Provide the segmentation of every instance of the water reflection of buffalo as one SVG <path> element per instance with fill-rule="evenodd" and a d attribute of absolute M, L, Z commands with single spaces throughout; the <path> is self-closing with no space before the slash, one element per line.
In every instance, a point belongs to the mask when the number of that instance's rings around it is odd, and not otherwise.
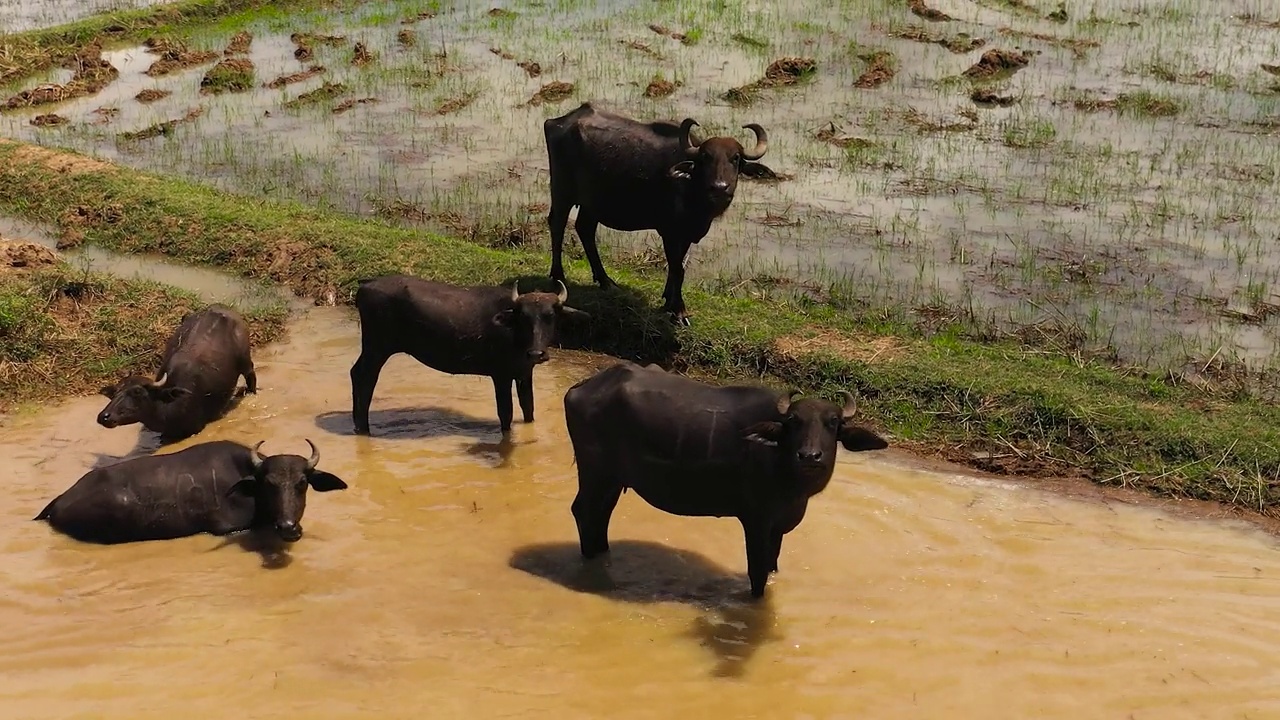
<path fill-rule="evenodd" d="M 579 489 L 571 508 L 579 531 L 581 554 L 588 559 L 608 551 L 609 520 L 622 492 L 629 487 L 655 508 L 677 515 L 736 517 L 744 528 L 751 596 L 762 597 L 769 573 L 776 570 L 783 537 L 802 522 L 810 498 L 824 490 L 833 474 L 837 441 L 850 451 L 882 450 L 888 443 L 874 433 L 853 423 L 857 404 L 847 392 L 843 407 L 819 398 L 795 399 L 796 392 L 782 394 L 763 387 L 741 386 L 716 387 L 660 370 L 623 361 L 571 386 L 564 398 L 567 425 L 578 468 Z"/>
<path fill-rule="evenodd" d="M 734 196 L 739 175 L 768 176 L 773 172 L 757 162 L 768 150 L 766 129 L 757 124 L 746 125 L 757 137 L 756 145 L 749 151 L 731 137 L 712 137 L 696 143 L 689 135 L 696 123 L 691 117 L 678 124 L 667 121 L 643 122 L 595 109 L 589 102 L 566 114 L 543 122 L 549 160 L 550 194 L 549 228 L 552 240 L 551 278 L 565 280 L 562 259 L 563 237 L 571 208 L 580 206 L 575 225 L 596 282 L 605 289 L 613 284 L 601 262 L 595 240 L 598 224 L 620 231 L 655 230 L 662 238 L 668 269 L 663 308 L 679 321 L 686 322 L 686 311 L 682 293 L 685 257 L 691 245 L 700 242 L 714 221 L 728 210 Z"/>
<path fill-rule="evenodd" d="M 53 528 L 80 541 L 108 544 L 177 538 L 202 533 L 224 535 L 243 530 L 272 528 L 286 543 L 300 540 L 308 486 L 318 492 L 346 489 L 346 483 L 333 474 L 317 469 L 320 454 L 310 440 L 311 458 L 285 454 L 264 457 L 257 452 L 262 442 L 251 448 L 228 440 L 199 444 L 174 453 L 141 457 L 92 470 L 47 505 L 34 520 L 46 520 Z"/>
<path fill-rule="evenodd" d="M 446 373 L 489 376 L 493 382 L 502 433 L 510 431 L 513 417 L 512 386 L 514 382 L 525 423 L 534 421 L 533 368 L 549 359 L 547 348 L 554 339 L 558 316 L 590 317 L 584 312 L 565 305 L 569 292 L 560 282 L 559 293 L 530 292 L 520 295 L 517 283 L 509 289 L 489 286 L 462 286 L 433 282 L 405 275 L 392 275 L 366 281 L 357 290 L 354 301 L 361 323 L 361 354 L 350 370 L 353 397 L 352 418 L 357 433 L 369 433 L 369 409 L 381 369 L 392 355 L 404 352 L 430 368 Z"/>
<path fill-rule="evenodd" d="M 138 423 L 168 439 L 177 440 L 195 435 L 225 410 L 234 393 L 238 377 L 245 376 L 248 393 L 257 393 L 257 379 L 251 358 L 248 328 L 242 316 L 229 306 L 215 304 L 201 311 L 187 314 L 166 343 L 159 372 L 155 380 L 136 375 L 129 376 L 117 385 L 104 387 L 101 393 L 112 399 L 96 418 L 99 425 L 109 428 Z"/>

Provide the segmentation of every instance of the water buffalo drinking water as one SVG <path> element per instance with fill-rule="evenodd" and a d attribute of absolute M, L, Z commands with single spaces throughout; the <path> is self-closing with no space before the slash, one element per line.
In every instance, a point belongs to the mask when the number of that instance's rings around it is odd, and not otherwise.
<path fill-rule="evenodd" d="M 772 170 L 757 162 L 769 149 L 766 129 L 755 123 L 743 126 L 756 134 L 756 145 L 749 150 L 731 137 L 711 137 L 697 143 L 689 134 L 697 123 L 689 117 L 679 124 L 667 121 L 643 122 L 595 109 L 587 102 L 567 114 L 544 121 L 544 132 L 549 161 L 550 191 L 549 225 L 552 257 L 550 277 L 565 280 L 562 262 L 563 237 L 571 208 L 579 206 L 575 227 L 592 270 L 593 280 L 605 289 L 613 284 L 601 262 L 596 241 L 597 225 L 623 231 L 654 230 L 661 236 L 668 268 L 663 307 L 679 322 L 688 323 L 682 293 L 685 257 L 690 247 L 706 236 L 712 223 L 728 210 L 734 197 L 739 175 L 772 176 Z"/>
<path fill-rule="evenodd" d="M 157 380 L 133 375 L 114 386 L 104 387 L 100 393 L 112 399 L 96 418 L 99 425 L 109 428 L 138 423 L 170 440 L 179 440 L 196 434 L 225 411 L 241 375 L 245 376 L 247 393 L 257 393 L 257 380 L 251 356 L 248 328 L 242 316 L 229 306 L 214 304 L 203 310 L 186 315 L 166 343 Z"/>
<path fill-rule="evenodd" d="M 853 452 L 884 449 L 888 442 L 872 432 L 853 423 L 857 406 L 846 392 L 843 407 L 819 398 L 796 398 L 796 391 L 784 394 L 756 386 L 712 386 L 647 366 L 624 362 L 608 368 L 572 386 L 564 397 L 566 422 L 578 470 L 578 492 L 572 504 L 583 556 L 588 559 L 608 551 L 608 526 L 620 494 L 629 487 L 652 506 L 674 515 L 732 517 L 739 519 L 746 539 L 748 572 L 752 597 L 762 597 L 769 573 L 776 571 L 783 537 L 801 523 L 811 498 L 824 490 L 833 474 L 837 442 Z"/>
<path fill-rule="evenodd" d="M 558 293 L 532 292 L 520 294 L 517 283 L 509 288 L 488 286 L 458 286 L 394 274 L 367 281 L 360 285 L 354 300 L 361 323 L 361 353 L 351 369 L 353 425 L 358 433 L 369 434 L 369 409 L 381 369 L 392 355 L 404 352 L 430 368 L 446 373 L 489 376 L 493 382 L 502 433 L 510 432 L 513 417 L 512 386 L 514 382 L 525 423 L 534 421 L 533 368 L 549 359 L 548 348 L 554 339 L 559 316 L 589 318 L 589 314 L 566 305 L 568 291 L 561 282 Z"/>
<path fill-rule="evenodd" d="M 229 441 L 202 443 L 174 453 L 139 457 L 89 471 L 42 510 L 34 520 L 45 520 L 56 530 L 80 541 L 107 544 L 178 538 L 201 533 L 224 535 L 247 529 L 273 529 L 282 540 L 292 543 L 300 539 L 308 487 L 318 492 L 346 489 L 347 484 L 335 475 L 317 469 L 320 455 L 313 442 L 306 440 L 311 449 L 310 458 L 286 454 L 263 457 L 259 452 L 262 442 L 251 448 Z"/>

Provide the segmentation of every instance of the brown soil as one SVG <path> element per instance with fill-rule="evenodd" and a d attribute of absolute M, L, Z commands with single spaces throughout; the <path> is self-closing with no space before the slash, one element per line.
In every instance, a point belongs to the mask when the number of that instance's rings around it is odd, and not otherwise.
<path fill-rule="evenodd" d="M 310 33 L 295 33 L 290 34 L 290 40 L 297 46 L 294 53 L 295 60 L 304 61 L 312 58 L 315 45 L 322 44 L 336 47 L 345 44 L 346 36 L 319 35 Z"/>
<path fill-rule="evenodd" d="M 555 81 L 544 85 L 535 93 L 525 105 L 532 106 L 536 106 L 548 103 L 554 103 L 562 101 L 570 97 L 575 90 L 574 84 L 560 81 Z"/>
<path fill-rule="evenodd" d="M 33 145 L 20 144 L 0 139 L 0 145 L 16 146 L 10 157 L 19 164 L 39 164 L 59 174 L 78 175 L 88 173 L 114 173 L 117 169 L 115 165 L 85 156 L 65 151 L 56 151 Z"/>
<path fill-rule="evenodd" d="M 1259 27 L 1271 29 L 1280 29 L 1280 20 L 1269 21 L 1254 13 L 1244 13 L 1234 16 L 1234 19 L 1244 24 Z"/>
<path fill-rule="evenodd" d="M 908 6 L 911 12 L 917 16 L 930 21 L 951 21 L 953 18 L 945 13 L 929 7 L 925 4 L 924 0 L 908 0 Z"/>
<path fill-rule="evenodd" d="M 540 76 L 542 72 L 542 69 L 539 63 L 529 60 L 517 62 L 517 66 L 524 70 L 529 77 L 532 78 Z"/>
<path fill-rule="evenodd" d="M 42 245 L 33 242 L 18 240 L 9 240 L 0 238 L 0 273 L 9 272 L 28 271 L 57 264 L 59 260 L 58 253 Z"/>
<path fill-rule="evenodd" d="M 963 72 L 963 76 L 972 79 L 988 79 L 1000 75 L 1014 72 L 1028 65 L 1031 57 L 1024 53 L 999 49 L 993 49 L 984 52 L 979 61 Z"/>
<path fill-rule="evenodd" d="M 896 73 L 895 58 L 891 52 L 885 51 L 877 51 L 858 56 L 866 63 L 867 67 L 854 83 L 856 88 L 871 89 L 876 88 L 886 83 L 893 78 Z"/>
<path fill-rule="evenodd" d="M 1049 34 L 1017 30 L 1007 27 L 1001 27 L 997 31 L 1001 36 L 1010 37 L 1035 39 L 1057 47 L 1068 49 L 1078 58 L 1084 57 L 1086 50 L 1101 47 L 1101 42 L 1080 38 L 1064 38 Z"/>
<path fill-rule="evenodd" d="M 252 89 L 254 82 L 255 67 L 251 60 L 244 58 L 229 58 L 221 61 L 207 72 L 200 82 L 201 94 L 217 94 L 223 92 L 242 92 Z"/>
<path fill-rule="evenodd" d="M 245 54 L 249 52 L 253 36 L 249 31 L 245 30 L 237 33 L 232 37 L 227 48 L 224 51 L 224 55 L 229 56 L 239 54 Z"/>
<path fill-rule="evenodd" d="M 161 77 L 177 71 L 211 62 L 219 57 L 219 53 L 211 51 L 191 51 L 183 42 L 164 39 L 150 39 L 147 43 L 148 51 L 160 55 L 143 74 L 153 77 Z"/>
<path fill-rule="evenodd" d="M 660 35 L 674 39 L 684 44 L 691 44 L 691 41 L 687 34 L 674 31 L 664 26 L 655 24 L 651 24 L 647 27 L 652 31 Z"/>
<path fill-rule="evenodd" d="M 475 92 L 469 92 L 461 95 L 444 101 L 437 106 L 435 110 L 435 115 L 443 115 L 455 113 L 471 105 L 477 98 L 479 94 Z"/>
<path fill-rule="evenodd" d="M 892 336 L 870 337 L 862 337 L 830 331 L 824 331 L 806 336 L 790 335 L 777 338 L 770 349 L 770 354 L 780 359 L 793 361 L 807 355 L 826 354 L 841 358 L 857 360 L 869 364 L 874 362 L 891 360 L 903 354 L 907 350 L 900 340 Z"/>
<path fill-rule="evenodd" d="M 434 12 L 428 11 L 423 11 L 412 17 L 406 18 L 401 21 L 401 24 L 409 25 L 425 19 L 431 19 L 436 16 Z"/>
<path fill-rule="evenodd" d="M 417 35 L 413 30 L 405 28 L 400 30 L 397 34 L 396 38 L 398 43 L 406 48 L 415 46 L 417 42 Z"/>
<path fill-rule="evenodd" d="M 100 118 L 94 124 L 108 124 L 120 114 L 119 108 L 115 107 L 103 106 L 92 111 L 92 115 L 96 115 Z"/>
<path fill-rule="evenodd" d="M 1280 65 L 1274 65 L 1263 63 L 1259 65 L 1263 71 L 1276 76 L 1280 76 Z"/>
<path fill-rule="evenodd" d="M 127 141 L 135 141 L 170 135 L 178 125 L 192 121 L 203 115 L 204 107 L 195 107 L 182 117 L 161 122 L 138 131 L 120 133 L 120 139 Z"/>
<path fill-rule="evenodd" d="M 284 103 L 285 108 L 292 109 L 333 98 L 348 91 L 347 85 L 340 83 L 331 83 L 325 81 L 322 86 L 311 91 L 304 93 L 293 99 Z"/>
<path fill-rule="evenodd" d="M 661 57 L 661 55 L 652 49 L 652 47 L 645 43 L 635 40 L 619 40 L 618 42 L 628 48 L 642 52 L 655 57 Z"/>
<path fill-rule="evenodd" d="M 948 119 L 935 120 L 913 108 L 901 113 L 904 121 L 921 132 L 957 132 L 970 131 L 977 128 L 978 115 L 971 110 L 957 112 L 962 120 Z"/>
<path fill-rule="evenodd" d="M 29 121 L 31 125 L 38 127 L 44 127 L 61 125 L 68 122 L 67 118 L 53 113 L 41 114 L 34 117 Z"/>
<path fill-rule="evenodd" d="M 358 42 L 354 46 L 351 64 L 355 66 L 363 66 L 373 61 L 375 58 L 374 54 L 370 52 L 364 43 Z"/>
<path fill-rule="evenodd" d="M 506 60 L 514 60 L 516 55 L 497 47 L 492 47 L 488 49 L 492 54 L 496 55 Z"/>
<path fill-rule="evenodd" d="M 117 204 L 109 204 L 101 207 L 81 206 L 70 208 L 63 212 L 58 221 L 61 233 L 57 243 L 57 248 L 61 250 L 77 246 L 83 242 L 85 236 L 83 228 L 90 228 L 100 226 L 104 224 L 111 225 L 117 224 L 124 219 L 123 207 Z"/>
<path fill-rule="evenodd" d="M 843 148 L 862 148 L 874 146 L 878 143 L 862 138 L 845 135 L 832 121 L 815 133 L 815 139 L 821 142 L 825 142 Z"/>
<path fill-rule="evenodd" d="M 108 62 L 101 58 L 100 47 L 95 45 L 84 49 L 68 61 L 69 68 L 73 70 L 73 76 L 65 85 L 55 84 L 48 84 L 20 92 L 9 98 L 0 106 L 0 110 L 11 110 L 19 108 L 34 107 L 74 98 L 92 95 L 102 90 L 119 76 L 119 72 Z"/>
<path fill-rule="evenodd" d="M 975 38 L 963 33 L 951 36 L 930 31 L 922 26 L 916 25 L 909 25 L 902 28 L 887 31 L 886 34 L 891 37 L 925 43 L 940 45 L 953 53 L 960 54 L 971 52 L 985 45 L 987 40 L 980 38 Z"/>
<path fill-rule="evenodd" d="M 1011 96 L 1002 96 L 991 90 L 979 88 L 972 91 L 970 98 L 975 104 L 986 106 L 992 106 L 1007 107 L 1016 102 L 1016 98 Z"/>
<path fill-rule="evenodd" d="M 162 99 L 171 95 L 171 91 L 165 90 L 160 90 L 152 88 L 142 90 L 135 95 L 135 99 L 141 103 L 151 103 Z"/>
<path fill-rule="evenodd" d="M 679 87 L 679 83 L 674 82 L 659 78 L 655 78 L 648 84 L 643 93 L 645 97 L 652 98 L 657 98 L 669 96 Z"/>
<path fill-rule="evenodd" d="M 721 97 L 736 106 L 748 105 L 755 101 L 757 91 L 761 89 L 782 87 L 796 84 L 817 72 L 817 62 L 813 58 L 801 57 L 783 57 L 772 62 L 767 68 L 762 78 L 749 84 L 732 88 Z"/>
<path fill-rule="evenodd" d="M 264 84 L 264 87 L 271 89 L 279 89 L 291 84 L 301 82 L 326 72 L 326 67 L 318 65 L 311 65 L 306 70 L 295 73 L 280 76 L 269 82 Z"/>
<path fill-rule="evenodd" d="M 343 113 L 353 108 L 358 105 L 369 104 L 378 102 L 377 97 L 367 97 L 356 99 L 348 99 L 341 102 L 332 109 L 332 113 L 337 114 Z"/>
<path fill-rule="evenodd" d="M 486 14 L 491 17 L 500 17 L 505 18 L 514 17 L 518 14 L 516 12 L 496 7 L 491 9 Z"/>

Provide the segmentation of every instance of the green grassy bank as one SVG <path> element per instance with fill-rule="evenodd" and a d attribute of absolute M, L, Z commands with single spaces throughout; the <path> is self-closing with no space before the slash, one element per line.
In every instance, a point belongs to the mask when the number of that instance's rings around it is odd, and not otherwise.
<path fill-rule="evenodd" d="M 197 297 L 175 288 L 144 280 L 128 280 L 76 269 L 62 262 L 31 270 L 0 269 L 0 412 L 7 412 L 18 406 L 67 395 L 92 393 L 130 372 L 150 373 L 157 367 L 164 343 L 186 313 L 205 305 Z M 287 313 L 283 308 L 246 312 L 255 347 L 280 337 Z"/>
<path fill-rule="evenodd" d="M 1271 514 L 1278 500 L 1275 476 L 1280 472 L 1279 411 L 1248 396 L 1053 355 L 1011 343 L 978 343 L 946 328 L 926 339 L 894 334 L 901 329 L 843 313 L 829 306 L 712 293 L 694 286 L 685 291 L 695 324 L 676 331 L 655 311 L 663 276 L 652 269 L 617 267 L 610 272 L 626 288 L 605 293 L 591 286 L 584 261 L 570 262 L 570 303 L 593 314 L 593 321 L 565 327 L 564 345 L 649 361 L 700 374 L 789 385 L 829 395 L 845 387 L 859 393 L 868 422 L 888 430 L 896 440 L 981 469 L 1032 475 L 1081 473 L 1098 482 L 1143 488 L 1161 494 L 1219 500 Z M 121 252 L 153 252 L 251 277 L 282 282 L 299 294 L 340 303 L 349 303 L 359 280 L 395 271 L 444 281 L 508 283 L 521 278 L 521 289 L 548 288 L 546 256 L 528 250 L 500 250 L 295 204 L 237 196 L 187 182 L 156 177 L 72 154 L 8 142 L 0 144 L 0 213 L 57 225 L 65 234 Z"/>

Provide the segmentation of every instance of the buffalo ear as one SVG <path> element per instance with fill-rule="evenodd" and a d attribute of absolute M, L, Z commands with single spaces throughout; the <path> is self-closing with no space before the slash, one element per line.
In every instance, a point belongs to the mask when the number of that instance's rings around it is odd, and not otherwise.
<path fill-rule="evenodd" d="M 772 421 L 764 421 L 753 424 L 745 429 L 743 437 L 750 441 L 759 443 L 769 446 L 776 446 L 781 438 L 783 427 L 780 422 Z"/>
<path fill-rule="evenodd" d="M 326 492 L 345 489 L 349 486 L 346 483 L 335 475 L 324 471 L 316 471 L 309 473 L 307 479 L 312 489 L 318 492 Z"/>
<path fill-rule="evenodd" d="M 770 179 L 776 179 L 778 176 L 772 169 L 760 163 L 745 160 L 740 163 L 739 173 L 743 175 L 750 177 Z"/>
<path fill-rule="evenodd" d="M 685 160 L 675 164 L 669 168 L 668 173 L 669 177 L 677 179 L 690 179 L 695 166 L 694 160 Z"/>
<path fill-rule="evenodd" d="M 838 439 L 845 449 L 852 452 L 879 450 L 888 448 L 888 442 L 874 432 L 848 422 L 841 424 Z"/>
<path fill-rule="evenodd" d="M 114 399 L 117 391 L 117 387 L 113 385 L 105 386 L 99 389 L 99 393 L 105 397 Z"/>
<path fill-rule="evenodd" d="M 496 325 L 507 327 L 511 325 L 514 314 L 514 308 L 510 308 L 495 314 L 492 319 L 492 322 Z"/>
<path fill-rule="evenodd" d="M 566 316 L 579 318 L 585 320 L 590 320 L 591 318 L 590 314 L 584 311 L 565 305 L 560 305 L 557 309 Z"/>
<path fill-rule="evenodd" d="M 168 402 L 174 401 L 192 394 L 190 389 L 179 387 L 160 388 L 158 395 L 161 400 Z"/>
<path fill-rule="evenodd" d="M 246 477 L 235 483 L 227 490 L 226 495 L 230 496 L 238 494 L 250 497 L 254 496 L 255 484 L 259 481 L 254 477 Z"/>

